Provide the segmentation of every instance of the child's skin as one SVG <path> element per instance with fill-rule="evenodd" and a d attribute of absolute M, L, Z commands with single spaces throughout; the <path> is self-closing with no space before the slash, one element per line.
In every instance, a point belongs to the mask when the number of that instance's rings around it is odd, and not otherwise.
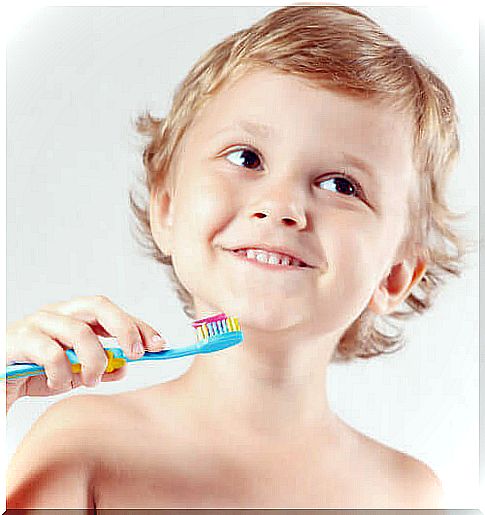
<path fill-rule="evenodd" d="M 325 371 L 341 335 L 367 305 L 376 313 L 386 313 L 398 306 L 425 271 L 425 262 L 396 255 L 407 221 L 407 195 L 417 179 L 412 163 L 412 132 L 409 120 L 385 107 L 310 87 L 304 80 L 266 70 L 250 71 L 222 89 L 200 113 L 186 135 L 175 168 L 175 189 L 161 189 L 151 197 L 152 232 L 161 249 L 171 254 L 178 276 L 194 297 L 197 319 L 223 311 L 239 318 L 246 338 L 242 345 L 208 356 L 197 357 L 191 369 L 177 381 L 115 396 L 78 396 L 56 404 L 33 429 L 20 447 L 9 468 L 8 508 L 16 507 L 181 508 L 253 507 L 350 508 L 439 508 L 441 493 L 438 480 L 425 464 L 366 437 L 345 424 L 328 407 Z M 287 270 L 265 268 L 254 262 L 245 262 L 224 249 L 256 246 L 260 244 L 289 246 L 314 268 Z M 349 183 L 338 184 L 333 178 L 341 176 L 343 166 L 362 187 L 364 197 L 353 196 Z M 244 120 L 267 125 L 269 129 L 253 135 L 240 128 L 223 129 Z M 344 154 L 352 154 L 367 162 L 374 171 L 372 176 L 358 169 Z M 31 453 L 43 448 L 33 467 Z M 65 460 L 67 447 L 76 458 Z"/>

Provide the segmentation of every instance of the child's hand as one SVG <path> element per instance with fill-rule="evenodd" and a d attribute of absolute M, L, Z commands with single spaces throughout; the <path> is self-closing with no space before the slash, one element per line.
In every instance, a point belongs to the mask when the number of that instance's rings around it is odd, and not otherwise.
<path fill-rule="evenodd" d="M 86 297 L 79 297 L 68 301 L 47 305 L 22 320 L 10 324 L 7 328 L 7 365 L 16 362 L 31 362 L 45 367 L 45 375 L 26 377 L 7 381 L 7 409 L 17 399 L 23 396 L 46 396 L 66 392 L 81 385 L 94 386 L 100 381 L 117 381 L 126 375 L 125 366 L 110 373 L 104 373 L 108 360 L 98 336 L 116 338 L 127 357 L 134 359 L 141 357 L 145 350 L 156 352 L 164 348 L 165 342 L 155 330 L 147 324 L 131 316 L 102 295 Z M 81 373 L 72 373 L 70 362 L 65 352 L 68 347 L 74 350 L 81 364 Z"/>

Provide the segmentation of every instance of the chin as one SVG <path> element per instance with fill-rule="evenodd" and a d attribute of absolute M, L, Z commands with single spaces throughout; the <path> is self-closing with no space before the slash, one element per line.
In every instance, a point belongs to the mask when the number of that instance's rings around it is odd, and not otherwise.
<path fill-rule="evenodd" d="M 256 302 L 252 299 L 243 299 L 232 299 L 224 304 L 224 312 L 228 315 L 237 317 L 244 332 L 245 327 L 260 331 L 269 332 L 287 330 L 300 324 L 305 321 L 304 313 L 301 308 L 297 310 L 291 309 L 290 306 L 285 306 L 283 310 L 279 302 L 270 301 L 268 302 L 260 299 Z"/>

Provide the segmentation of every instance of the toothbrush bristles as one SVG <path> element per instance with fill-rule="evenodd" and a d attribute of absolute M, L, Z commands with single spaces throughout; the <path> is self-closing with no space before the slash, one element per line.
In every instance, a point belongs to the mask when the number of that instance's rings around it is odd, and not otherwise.
<path fill-rule="evenodd" d="M 200 320 L 193 323 L 193 325 L 196 330 L 197 341 L 206 340 L 213 337 L 226 333 L 240 330 L 239 321 L 234 317 L 227 317 L 224 315 L 218 315 L 208 319 Z"/>

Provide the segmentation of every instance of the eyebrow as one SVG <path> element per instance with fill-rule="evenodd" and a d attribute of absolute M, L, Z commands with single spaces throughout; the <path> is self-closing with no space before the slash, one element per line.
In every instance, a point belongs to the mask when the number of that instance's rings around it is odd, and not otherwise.
<path fill-rule="evenodd" d="M 232 124 L 225 127 L 215 133 L 217 135 L 228 130 L 235 129 L 242 129 L 249 133 L 266 139 L 273 135 L 274 131 L 272 127 L 263 123 L 259 122 L 252 121 L 246 120 L 239 120 Z"/>
<path fill-rule="evenodd" d="M 247 120 L 239 120 L 216 132 L 215 135 L 218 135 L 229 130 L 237 129 L 241 129 L 253 135 L 264 139 L 268 139 L 274 135 L 274 129 L 269 125 L 259 122 Z M 347 162 L 359 169 L 369 176 L 374 178 L 375 174 L 374 168 L 364 160 L 356 156 L 343 151 L 341 154 L 343 161 Z"/>
<path fill-rule="evenodd" d="M 375 173 L 374 168 L 370 166 L 367 162 L 358 157 L 347 153 L 342 151 L 342 155 L 345 162 L 348 162 L 357 168 L 361 170 L 369 176 L 371 177 L 375 177 Z"/>

